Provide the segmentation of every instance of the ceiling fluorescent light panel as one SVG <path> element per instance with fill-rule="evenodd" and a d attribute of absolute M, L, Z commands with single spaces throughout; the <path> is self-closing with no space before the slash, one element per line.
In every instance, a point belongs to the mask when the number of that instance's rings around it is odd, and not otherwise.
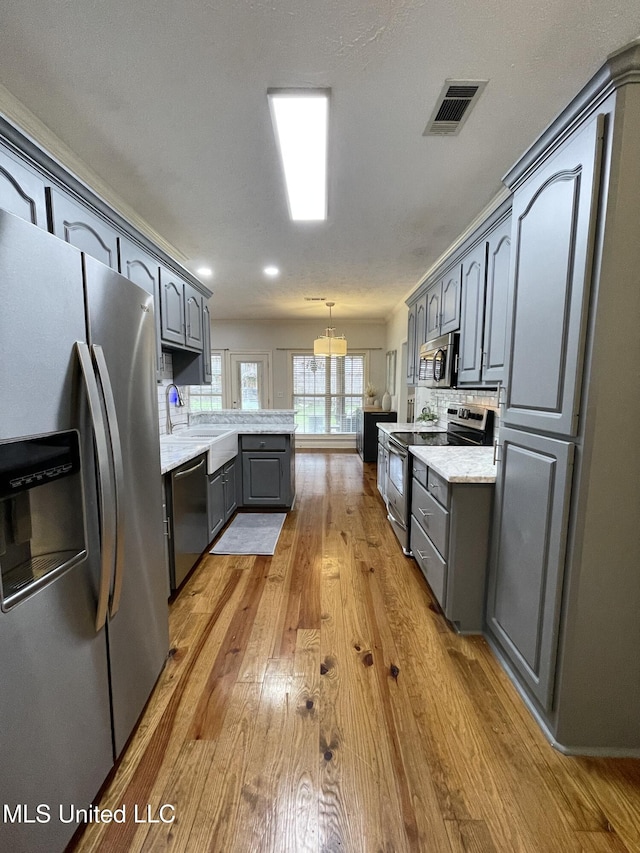
<path fill-rule="evenodd" d="M 290 218 L 295 221 L 322 221 L 327 219 L 327 162 L 329 90 L 316 90 L 312 89 L 290 90 L 268 90 L 268 96 L 277 144 L 279 149 L 285 181 Z"/>

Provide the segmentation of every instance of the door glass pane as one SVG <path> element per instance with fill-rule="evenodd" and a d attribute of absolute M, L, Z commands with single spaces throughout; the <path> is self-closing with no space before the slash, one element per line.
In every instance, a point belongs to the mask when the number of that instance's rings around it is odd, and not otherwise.
<path fill-rule="evenodd" d="M 251 362 L 243 361 L 238 363 L 239 377 L 240 403 L 240 408 L 244 410 L 256 410 L 260 409 L 260 388 L 261 364 L 257 362 Z"/>

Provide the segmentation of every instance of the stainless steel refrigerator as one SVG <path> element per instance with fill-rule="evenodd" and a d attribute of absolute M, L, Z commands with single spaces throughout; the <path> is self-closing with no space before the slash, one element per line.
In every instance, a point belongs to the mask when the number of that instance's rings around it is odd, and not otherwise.
<path fill-rule="evenodd" d="M 0 578 L 0 850 L 60 852 L 79 826 L 65 821 L 72 806 L 87 809 L 127 741 L 163 667 L 168 649 L 168 580 L 164 549 L 155 364 L 155 334 L 152 297 L 117 273 L 36 227 L 0 210 Z"/>

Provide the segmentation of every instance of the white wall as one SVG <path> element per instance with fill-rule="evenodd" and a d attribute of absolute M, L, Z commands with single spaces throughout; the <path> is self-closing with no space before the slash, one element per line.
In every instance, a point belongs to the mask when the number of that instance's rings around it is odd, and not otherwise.
<path fill-rule="evenodd" d="M 271 356 L 271 368 L 273 384 L 272 408 L 290 408 L 292 404 L 288 382 L 291 350 L 313 350 L 313 340 L 323 333 L 328 321 L 328 316 L 312 321 L 221 321 L 211 320 L 211 345 L 213 350 L 222 350 L 250 352 L 268 352 Z M 347 339 L 349 350 L 368 351 L 368 376 L 365 381 L 371 381 L 379 391 L 378 398 L 384 393 L 386 380 L 386 322 L 342 323 L 334 317 L 334 324 L 337 334 L 344 334 Z"/>
<path fill-rule="evenodd" d="M 398 412 L 398 421 L 403 423 L 406 419 L 407 403 L 406 364 L 406 352 L 408 309 L 406 304 L 402 302 L 395 309 L 387 323 L 386 346 L 387 351 L 396 350 L 396 393 L 392 401 L 392 409 Z"/>

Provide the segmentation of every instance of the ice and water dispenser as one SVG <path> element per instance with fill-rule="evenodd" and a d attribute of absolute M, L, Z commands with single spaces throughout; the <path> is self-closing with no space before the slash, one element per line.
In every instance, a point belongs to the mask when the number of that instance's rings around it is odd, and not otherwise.
<path fill-rule="evenodd" d="M 85 535 L 79 437 L 75 430 L 0 442 L 0 598 L 2 610 L 8 610 L 87 556 Z"/>

